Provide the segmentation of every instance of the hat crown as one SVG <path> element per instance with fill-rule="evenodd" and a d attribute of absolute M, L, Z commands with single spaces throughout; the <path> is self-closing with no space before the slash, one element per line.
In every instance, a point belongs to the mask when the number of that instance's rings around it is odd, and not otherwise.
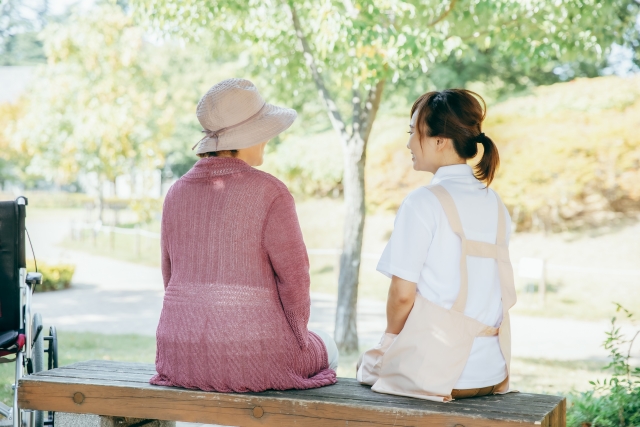
<path fill-rule="evenodd" d="M 198 103 L 196 115 L 200 123 L 205 130 L 215 131 L 235 125 L 244 121 L 257 114 L 264 105 L 266 103 L 255 86 L 250 80 L 234 78 L 222 81 L 211 87 Z"/>

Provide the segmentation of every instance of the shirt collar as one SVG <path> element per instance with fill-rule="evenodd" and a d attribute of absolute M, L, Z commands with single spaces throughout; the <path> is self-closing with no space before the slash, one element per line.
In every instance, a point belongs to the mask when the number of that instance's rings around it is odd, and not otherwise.
<path fill-rule="evenodd" d="M 458 164 L 445 166 L 440 167 L 436 172 L 433 177 L 431 183 L 433 185 L 437 184 L 445 180 L 456 179 L 461 179 L 467 181 L 474 182 L 478 182 L 474 175 L 471 167 L 467 164 Z"/>
<path fill-rule="evenodd" d="M 194 166 L 183 176 L 187 178 L 201 178 L 245 172 L 252 169 L 252 167 L 242 160 L 230 157 L 208 157 L 198 160 Z"/>

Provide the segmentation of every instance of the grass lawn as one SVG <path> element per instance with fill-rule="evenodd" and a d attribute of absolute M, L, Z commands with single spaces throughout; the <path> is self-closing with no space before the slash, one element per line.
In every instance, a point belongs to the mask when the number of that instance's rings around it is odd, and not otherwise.
<path fill-rule="evenodd" d="M 515 358 L 512 363 L 513 385 L 519 391 L 552 394 L 567 394 L 573 391 L 583 391 L 590 388 L 588 381 L 604 377 L 602 369 L 604 365 L 598 362 L 578 361 L 566 362 Z M 155 359 L 155 337 L 132 335 L 107 335 L 88 333 L 59 332 L 60 366 L 67 365 L 75 362 L 95 359 L 153 363 Z M 0 401 L 10 405 L 12 397 L 11 388 L 14 378 L 14 364 L 1 364 L 0 369 Z M 354 377 L 358 355 L 341 356 L 338 377 Z"/>

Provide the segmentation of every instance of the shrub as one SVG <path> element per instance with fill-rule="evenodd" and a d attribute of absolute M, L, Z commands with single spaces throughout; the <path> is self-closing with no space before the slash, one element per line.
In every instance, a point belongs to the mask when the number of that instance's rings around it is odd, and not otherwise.
<path fill-rule="evenodd" d="M 41 262 L 38 262 L 38 272 L 42 273 L 44 282 L 36 287 L 36 292 L 45 292 L 66 289 L 70 287 L 72 278 L 75 271 L 75 266 L 70 264 L 49 264 Z M 27 271 L 31 272 L 35 272 L 35 266 L 32 260 L 27 262 Z"/>
<path fill-rule="evenodd" d="M 640 426 L 640 367 L 634 367 L 630 365 L 631 352 L 634 341 L 640 334 L 640 329 L 630 340 L 622 335 L 614 317 L 612 320 L 611 331 L 607 333 L 607 338 L 603 345 L 609 351 L 611 358 L 610 364 L 603 369 L 612 369 L 611 377 L 603 381 L 590 382 L 594 389 L 573 397 L 573 402 L 567 412 L 567 426 L 572 427 L 625 427 Z M 633 317 L 632 313 L 617 304 L 617 311 L 623 313 L 629 320 Z"/>
<path fill-rule="evenodd" d="M 520 229 L 562 230 L 568 228 L 609 224 L 611 220 L 636 215 L 640 210 L 640 191 L 637 184 L 640 179 L 640 135 L 637 131 L 640 121 L 640 76 L 625 78 L 612 76 L 577 80 L 534 89 L 533 95 L 513 99 L 489 108 L 485 132 L 495 140 L 500 150 L 501 166 L 495 182 L 495 187 L 512 211 L 512 217 Z"/>

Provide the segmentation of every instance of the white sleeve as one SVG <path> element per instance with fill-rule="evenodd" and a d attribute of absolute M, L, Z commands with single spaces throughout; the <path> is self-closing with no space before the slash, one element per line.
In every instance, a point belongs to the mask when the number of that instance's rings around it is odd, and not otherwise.
<path fill-rule="evenodd" d="M 507 208 L 505 206 L 506 215 L 505 219 L 506 219 L 507 226 L 506 235 L 506 242 L 508 246 L 510 242 L 511 233 L 513 224 L 512 225 L 512 220 L 509 213 Z"/>
<path fill-rule="evenodd" d="M 503 204 L 505 217 L 506 227 L 506 232 L 505 239 L 508 246 L 509 244 L 512 230 L 512 226 L 513 226 L 511 217 L 509 212 L 503 202 Z M 493 191 L 496 198 L 497 199 L 501 199 L 500 197 L 495 190 L 491 190 Z"/>
<path fill-rule="evenodd" d="M 412 200 L 418 196 L 424 196 L 414 192 L 405 199 L 398 211 L 394 224 L 394 229 L 390 239 L 385 248 L 377 266 L 377 270 L 388 277 L 395 276 L 411 282 L 417 283 L 428 254 L 435 228 L 435 215 L 432 207 L 420 200 Z"/>

